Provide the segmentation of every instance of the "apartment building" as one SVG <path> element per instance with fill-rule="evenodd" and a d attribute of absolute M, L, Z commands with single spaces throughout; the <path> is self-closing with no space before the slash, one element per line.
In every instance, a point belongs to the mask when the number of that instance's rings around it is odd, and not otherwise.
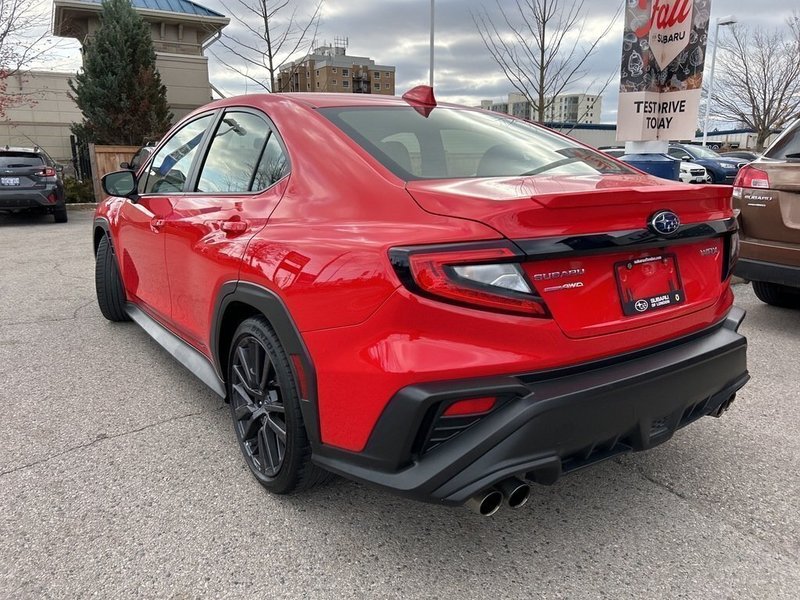
<path fill-rule="evenodd" d="M 395 96 L 395 83 L 396 67 L 386 65 L 377 65 L 374 60 L 367 57 L 347 55 L 345 46 L 333 45 L 316 47 L 310 55 L 282 67 L 278 76 L 276 91 L 285 92 L 324 92 L 347 93 L 365 93 Z"/>
<path fill-rule="evenodd" d="M 556 97 L 545 111 L 545 122 L 595 124 L 600 123 L 602 108 L 602 96 L 583 94 L 563 94 Z M 512 115 L 521 118 L 536 120 L 537 116 L 534 112 L 533 106 L 524 95 L 517 92 L 509 93 L 507 102 L 495 102 L 491 100 L 485 100 L 481 102 L 481 107 L 485 109 Z"/>

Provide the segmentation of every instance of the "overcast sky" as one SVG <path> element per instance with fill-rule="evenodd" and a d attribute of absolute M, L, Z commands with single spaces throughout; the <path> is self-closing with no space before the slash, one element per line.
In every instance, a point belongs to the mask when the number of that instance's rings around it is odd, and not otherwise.
<path fill-rule="evenodd" d="M 335 37 L 349 37 L 349 54 L 367 56 L 382 64 L 396 65 L 397 69 L 397 94 L 428 80 L 429 26 L 430 0 L 326 0 L 318 38 L 332 42 Z M 484 9 L 496 11 L 496 0 L 436 0 L 436 92 L 439 99 L 472 105 L 479 104 L 481 99 L 501 100 L 512 88 L 483 46 L 470 14 Z M 799 8 L 798 0 L 767 0 L 759 4 L 749 0 L 712 0 L 712 18 L 734 14 L 741 20 L 773 27 L 782 26 L 793 10 Z M 621 15 L 601 44 L 589 67 L 589 75 L 571 91 L 584 91 L 592 80 L 605 81 L 620 61 L 623 22 Z M 620 0 L 586 0 L 587 36 L 603 30 L 620 5 Z M 215 86 L 231 94 L 255 91 L 253 84 L 247 86 L 243 77 L 229 71 L 211 56 L 210 61 L 210 79 Z M 603 94 L 603 122 L 616 121 L 617 86 L 615 81 Z M 237 7 L 236 0 L 195 0 L 200 4 L 229 16 Z M 300 13 L 310 8 L 315 0 L 294 0 Z M 77 54 L 71 54 L 63 65 L 80 59 Z M 227 29 L 236 33 L 234 22 Z M 770 9 L 757 12 L 756 6 Z M 503 5 L 511 5 L 510 0 L 503 0 Z"/>

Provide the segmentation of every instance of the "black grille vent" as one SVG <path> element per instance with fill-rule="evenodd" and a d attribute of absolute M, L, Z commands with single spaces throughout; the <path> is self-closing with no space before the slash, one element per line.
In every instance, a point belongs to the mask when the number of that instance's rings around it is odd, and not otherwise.
<path fill-rule="evenodd" d="M 422 453 L 426 453 L 456 436 L 480 420 L 485 414 L 480 415 L 456 416 L 441 416 L 437 419 L 423 448 Z"/>

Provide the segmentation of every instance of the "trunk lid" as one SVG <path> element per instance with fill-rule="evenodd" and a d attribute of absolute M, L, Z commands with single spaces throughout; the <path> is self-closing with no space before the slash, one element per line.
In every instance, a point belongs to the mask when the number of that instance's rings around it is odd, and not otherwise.
<path fill-rule="evenodd" d="M 560 328 L 569 337 L 584 338 L 662 322 L 701 310 L 717 302 L 725 287 L 722 276 L 727 258 L 727 235 L 706 224 L 711 221 L 721 222 L 732 217 L 729 186 L 688 185 L 669 182 L 641 174 L 617 175 L 492 178 L 409 182 L 407 189 L 423 209 L 433 213 L 471 219 L 485 223 L 515 242 L 528 256 L 522 266 Z M 695 237 L 661 237 L 647 230 L 650 218 L 662 209 L 674 212 L 685 226 L 690 225 Z"/>
<path fill-rule="evenodd" d="M 769 180 L 769 189 L 744 187 L 737 189 L 737 205 L 741 211 L 742 234 L 750 238 L 794 244 L 800 244 L 800 162 L 762 160 L 751 164 L 752 167 L 767 173 Z"/>

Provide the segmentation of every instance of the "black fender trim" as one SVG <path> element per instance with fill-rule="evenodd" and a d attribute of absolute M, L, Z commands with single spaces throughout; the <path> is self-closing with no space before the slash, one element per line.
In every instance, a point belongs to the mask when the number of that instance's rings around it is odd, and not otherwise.
<path fill-rule="evenodd" d="M 98 229 L 102 229 L 111 241 L 111 234 L 110 225 L 107 219 L 103 217 L 95 217 L 93 223 L 93 249 L 96 256 L 97 248 L 99 242 L 96 231 Z M 112 244 L 112 253 L 113 251 L 113 242 Z"/>
<path fill-rule="evenodd" d="M 295 323 L 282 299 L 272 291 L 262 286 L 244 281 L 233 281 L 221 285 L 213 315 L 210 343 L 217 373 L 225 380 L 224 357 L 220 356 L 220 344 L 222 322 L 227 309 L 232 303 L 237 302 L 252 307 L 264 315 L 272 326 L 286 352 L 291 356 L 299 357 L 304 373 L 298 373 L 292 361 L 292 366 L 297 382 L 304 381 L 305 385 L 300 385 L 298 391 L 301 397 L 300 406 L 307 434 L 313 450 L 319 448 L 321 443 L 317 395 L 316 372 L 309 352 Z"/>

